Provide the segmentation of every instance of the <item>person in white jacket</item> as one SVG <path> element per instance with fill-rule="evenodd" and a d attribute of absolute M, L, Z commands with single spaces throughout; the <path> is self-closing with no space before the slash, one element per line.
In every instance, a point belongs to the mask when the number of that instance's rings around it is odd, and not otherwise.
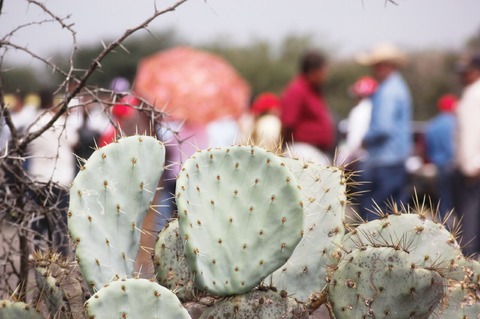
<path fill-rule="evenodd" d="M 350 111 L 348 118 L 348 131 L 346 140 L 346 144 L 348 155 L 348 160 L 351 161 L 361 160 L 365 156 L 365 152 L 362 146 L 363 139 L 369 128 L 371 116 L 372 108 L 371 96 L 375 93 L 378 85 L 377 81 L 373 77 L 364 76 L 357 80 L 350 89 L 352 95 L 356 97 L 359 103 Z"/>
<path fill-rule="evenodd" d="M 480 55 L 476 55 L 469 60 L 461 69 L 462 80 L 466 86 L 458 105 L 457 112 L 457 153 L 456 162 L 458 170 L 459 182 L 459 189 L 456 207 L 459 213 L 459 217 L 463 217 L 462 228 L 463 226 L 463 242 L 468 245 L 464 248 L 466 254 L 470 254 L 477 255 L 480 251 L 480 123 Z"/>
<path fill-rule="evenodd" d="M 59 228 L 54 230 L 53 243 L 57 250 L 63 253 L 67 253 L 68 249 L 68 244 L 66 224 L 66 217 L 68 206 L 68 193 L 67 188 L 74 179 L 76 160 L 73 152 L 73 148 L 78 140 L 77 126 L 67 125 L 67 117 L 63 115 L 58 118 L 56 122 L 37 138 L 30 143 L 28 151 L 30 160 L 29 173 L 34 180 L 43 184 L 51 190 L 49 193 L 51 197 L 49 202 L 54 201 L 58 203 L 58 207 L 62 212 L 62 216 L 54 216 L 59 222 Z M 36 123 L 30 127 L 29 132 L 34 132 L 45 126 L 55 115 L 56 111 L 53 107 L 53 98 L 52 93 L 47 90 L 40 93 L 41 99 L 41 108 L 38 115 Z M 46 232 L 47 222 L 44 216 L 39 216 L 32 224 L 32 229 L 42 236 Z M 36 198 L 37 202 L 41 204 L 45 202 L 45 198 Z M 42 237 L 36 236 L 37 241 Z"/>

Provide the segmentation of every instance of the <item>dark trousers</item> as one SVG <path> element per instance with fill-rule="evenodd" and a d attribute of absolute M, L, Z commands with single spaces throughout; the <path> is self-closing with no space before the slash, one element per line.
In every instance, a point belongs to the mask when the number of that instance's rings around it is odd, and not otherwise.
<path fill-rule="evenodd" d="M 362 182 L 360 189 L 362 192 L 359 199 L 359 212 L 363 219 L 368 220 L 378 219 L 378 216 L 371 211 L 378 205 L 384 213 L 387 213 L 387 203 L 395 203 L 399 205 L 408 201 L 408 178 L 404 163 L 386 166 L 371 166 L 373 167 L 363 166 L 360 175 L 360 182 Z"/>
<path fill-rule="evenodd" d="M 455 178 L 455 171 L 450 167 L 438 167 L 437 180 L 437 192 L 439 203 L 439 211 L 442 221 L 448 213 L 454 208 L 455 204 L 454 200 Z"/>
<path fill-rule="evenodd" d="M 455 204 L 459 218 L 463 218 L 462 223 L 462 241 L 464 254 L 469 255 L 477 255 L 480 251 L 480 178 L 475 179 L 465 176 L 459 172 L 457 172 L 457 188 Z"/>
<path fill-rule="evenodd" d="M 35 249 L 40 249 L 39 245 L 41 241 L 48 240 L 51 248 L 65 256 L 68 254 L 69 248 L 67 221 L 67 214 L 69 202 L 69 193 L 64 189 L 53 187 L 50 193 L 48 202 L 46 201 L 47 205 L 55 205 L 56 209 L 50 211 L 46 211 L 46 215 L 39 215 L 36 220 L 32 222 L 31 226 L 32 230 L 36 233 L 34 237 L 35 245 Z M 37 204 L 42 205 L 43 206 L 45 198 L 36 198 Z"/>

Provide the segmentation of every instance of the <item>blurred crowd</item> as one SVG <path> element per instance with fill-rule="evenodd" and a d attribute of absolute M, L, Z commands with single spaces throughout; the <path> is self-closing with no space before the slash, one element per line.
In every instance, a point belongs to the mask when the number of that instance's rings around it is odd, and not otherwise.
<path fill-rule="evenodd" d="M 242 114 L 228 115 L 201 123 L 182 119 L 164 120 L 155 126 L 137 109 L 141 102 L 125 78 L 113 78 L 110 89 L 112 93 L 105 93 L 100 100 L 87 100 L 82 97 L 71 99 L 67 113 L 30 144 L 24 167 L 35 180 L 47 184 L 53 182 L 61 186 L 68 186 L 72 181 L 84 158 L 88 158 L 95 148 L 109 144 L 120 134 L 129 135 L 153 130 L 158 138 L 166 142 L 168 168 L 161 182 L 162 191 L 155 196 L 160 214 L 153 219 L 151 227 L 158 230 L 173 216 L 175 209 L 173 196 L 179 164 L 198 149 L 226 146 L 236 143 L 253 143 L 269 150 L 325 165 L 347 163 L 347 169 L 357 171 L 356 209 L 362 218 L 369 220 L 377 218 L 376 210 L 386 211 L 409 203 L 412 193 L 408 165 L 414 146 L 412 130 L 412 99 L 408 85 L 402 76 L 401 70 L 408 62 L 407 56 L 393 44 L 379 44 L 369 52 L 356 57 L 358 63 L 370 67 L 372 71 L 352 83 L 348 91 L 352 98 L 352 108 L 348 117 L 339 126 L 324 96 L 324 85 L 328 78 L 328 63 L 323 54 L 315 51 L 307 52 L 299 62 L 298 73 L 279 95 L 269 92 L 259 94 Z M 439 215 L 445 218 L 453 208 L 457 217 L 462 219 L 463 241 L 466 254 L 476 254 L 480 250 L 480 57 L 475 55 L 464 61 L 460 61 L 455 71 L 464 88 L 460 97 L 446 91 L 438 100 L 438 114 L 426 124 L 422 137 L 428 162 L 435 167 L 436 196 L 440 199 Z M 11 120 L 20 134 L 36 131 L 50 121 L 56 113 L 55 106 L 62 97 L 47 90 L 24 97 L 14 93 L 6 95 L 4 100 L 11 113 Z M 0 118 L 0 149 L 6 149 L 12 137 L 5 119 Z M 68 205 L 68 194 L 63 187 L 53 187 L 65 210 Z M 41 233 L 43 227 L 40 219 L 31 225 Z M 181 87 L 183 83 L 172 83 Z"/>

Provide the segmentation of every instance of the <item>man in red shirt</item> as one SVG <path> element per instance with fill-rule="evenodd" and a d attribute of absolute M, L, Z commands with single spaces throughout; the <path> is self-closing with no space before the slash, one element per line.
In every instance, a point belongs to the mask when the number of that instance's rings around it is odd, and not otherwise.
<path fill-rule="evenodd" d="M 329 151 L 334 145 L 335 135 L 334 122 L 329 109 L 323 97 L 322 92 L 323 85 L 326 79 L 326 60 L 322 54 L 315 52 L 310 52 L 303 57 L 300 64 L 300 74 L 295 77 L 289 84 L 283 93 L 282 100 L 281 119 L 283 127 L 283 136 L 286 142 L 293 142 L 294 144 L 307 144 L 325 153 Z"/>

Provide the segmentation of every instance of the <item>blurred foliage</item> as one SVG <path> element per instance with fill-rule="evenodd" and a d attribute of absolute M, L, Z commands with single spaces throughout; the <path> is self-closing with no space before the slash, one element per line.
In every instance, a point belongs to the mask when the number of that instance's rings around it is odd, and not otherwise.
<path fill-rule="evenodd" d="M 108 88 L 112 79 L 119 76 L 126 78 L 132 83 L 135 76 L 138 62 L 144 57 L 165 49 L 175 46 L 180 42 L 179 38 L 173 30 L 152 34 L 148 33 L 130 38 L 123 44 L 123 48 L 118 48 L 106 57 L 101 63 L 101 68 L 90 77 L 88 84 L 106 88 Z M 81 72 L 87 68 L 95 57 L 103 50 L 103 44 L 80 48 L 75 56 L 74 61 L 75 67 Z M 68 62 L 63 55 L 58 55 L 53 59 L 57 64 L 65 68 Z"/>
<path fill-rule="evenodd" d="M 10 93 L 17 93 L 21 95 L 25 95 L 31 92 L 37 92 L 45 85 L 45 81 L 46 75 L 40 75 L 33 69 L 28 67 L 6 66 L 2 71 L 2 85 L 5 92 Z"/>
<path fill-rule="evenodd" d="M 269 91 L 279 94 L 290 80 L 296 73 L 298 61 L 302 54 L 312 46 L 311 36 L 301 36 L 289 35 L 279 45 L 275 45 L 268 41 L 263 39 L 258 39 L 254 40 L 247 45 L 243 45 L 233 44 L 223 39 L 218 40 L 213 43 L 202 46 L 203 49 L 221 56 L 231 63 L 250 84 L 252 88 L 252 92 L 253 96 L 263 92 Z"/>
<path fill-rule="evenodd" d="M 329 79 L 325 86 L 325 95 L 334 113 L 340 118 L 347 116 L 355 102 L 348 94 L 348 88 L 358 78 L 369 73 L 369 69 L 356 64 L 353 59 L 345 60 L 336 59 L 334 49 L 317 44 L 311 35 L 289 35 L 278 43 L 263 39 L 254 39 L 245 45 L 231 42 L 227 36 L 199 46 L 203 49 L 221 56 L 231 63 L 250 84 L 254 96 L 262 92 L 269 91 L 279 94 L 297 72 L 298 61 L 304 52 L 312 48 L 319 48 L 329 56 Z M 410 64 L 402 71 L 412 91 L 414 102 L 414 119 L 419 120 L 426 120 L 436 114 L 436 102 L 439 96 L 449 92 L 460 94 L 460 88 L 454 70 L 455 62 L 458 58 L 458 53 L 445 51 L 422 51 L 409 53 Z M 102 60 L 101 69 L 91 77 L 89 84 L 107 88 L 114 77 L 121 76 L 133 82 L 138 63 L 141 59 L 156 52 L 183 43 L 173 30 L 154 34 L 146 34 L 135 36 L 123 45 L 128 51 L 120 49 Z M 43 83 L 48 83 L 52 75 L 47 74 L 40 77 L 31 70 L 22 67 L 12 69 L 4 73 L 6 91 L 12 92 L 18 89 L 23 92 L 38 90 Z M 75 57 L 75 66 L 80 72 L 88 66 L 96 55 L 102 50 L 103 46 L 99 45 L 80 48 Z M 472 37 L 464 47 L 468 50 L 480 50 L 480 32 Z M 53 60 L 58 64 L 65 67 L 67 63 L 65 55 L 57 54 Z"/>
<path fill-rule="evenodd" d="M 467 44 L 467 48 L 471 51 L 478 53 L 480 53 L 480 29 L 479 29 L 476 34 L 475 34 L 468 40 Z"/>

